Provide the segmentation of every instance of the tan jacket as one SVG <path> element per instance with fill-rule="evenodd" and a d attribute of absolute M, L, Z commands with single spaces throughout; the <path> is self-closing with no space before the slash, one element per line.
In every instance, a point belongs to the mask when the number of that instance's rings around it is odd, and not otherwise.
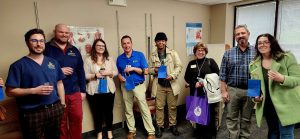
<path fill-rule="evenodd" d="M 175 50 L 171 50 L 168 48 L 166 48 L 166 60 L 165 64 L 167 67 L 167 73 L 168 77 L 169 75 L 173 77 L 173 80 L 171 81 L 170 82 L 172 90 L 174 95 L 178 95 L 181 91 L 181 88 L 179 83 L 177 79 L 182 70 L 182 64 L 177 52 Z M 149 72 L 152 76 L 153 74 L 153 81 L 152 88 L 151 97 L 156 97 L 156 95 L 158 83 L 157 72 L 156 74 L 153 67 L 157 67 L 160 65 L 161 65 L 158 55 L 157 50 L 151 53 L 150 60 L 149 66 L 150 64 Z"/>
<path fill-rule="evenodd" d="M 85 74 L 86 78 L 89 82 L 87 84 L 87 93 L 93 96 L 96 91 L 97 93 L 98 87 L 99 80 L 96 80 L 95 77 L 95 73 L 98 72 L 97 69 L 97 64 L 96 64 L 92 61 L 90 56 L 89 56 L 85 59 L 84 66 Z M 107 77 L 107 82 L 109 91 L 112 93 L 113 93 L 116 91 L 116 87 L 113 78 L 114 77 L 118 74 L 118 71 L 115 63 L 113 58 L 111 57 L 109 57 L 108 60 L 105 60 L 105 70 L 112 71 L 113 73 L 113 77 Z"/>

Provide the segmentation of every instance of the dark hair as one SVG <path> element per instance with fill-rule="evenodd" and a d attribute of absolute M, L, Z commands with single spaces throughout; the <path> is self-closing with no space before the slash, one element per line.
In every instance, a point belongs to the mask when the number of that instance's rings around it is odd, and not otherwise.
<path fill-rule="evenodd" d="M 97 63 L 97 55 L 96 48 L 95 48 L 97 43 L 100 42 L 102 42 L 104 45 L 105 49 L 103 55 L 104 58 L 107 59 L 108 59 L 109 55 L 105 41 L 101 39 L 97 39 L 95 40 L 94 40 L 91 51 L 90 56 L 91 54 L 91 60 L 96 63 Z"/>
<path fill-rule="evenodd" d="M 203 43 L 199 42 L 194 46 L 193 51 L 194 55 L 196 55 L 196 51 L 199 49 L 203 49 L 206 53 L 207 55 L 208 51 L 208 47 Z"/>
<path fill-rule="evenodd" d="M 131 43 L 132 43 L 132 38 L 128 35 L 124 35 L 121 39 L 121 43 L 123 39 L 128 38 L 129 38 Z"/>
<path fill-rule="evenodd" d="M 264 37 L 268 38 L 269 43 L 270 41 L 270 46 L 271 52 L 270 52 L 273 59 L 277 60 L 281 60 L 279 59 L 283 58 L 283 53 L 285 53 L 285 52 L 280 46 L 277 40 L 271 35 L 267 33 L 263 34 L 262 34 L 258 36 L 256 40 L 255 49 L 257 53 L 255 57 L 255 59 L 259 57 L 260 55 L 261 57 L 261 53 L 258 50 L 258 42 L 259 38 Z"/>
<path fill-rule="evenodd" d="M 33 29 L 32 29 L 25 33 L 27 34 L 24 35 L 25 39 L 25 42 L 28 43 L 29 43 L 29 40 L 31 36 L 35 34 L 39 34 L 43 35 L 43 36 L 45 40 L 45 35 L 43 30 L 41 29 L 35 28 Z"/>
<path fill-rule="evenodd" d="M 167 41 L 168 40 L 166 34 L 163 32 L 158 32 L 155 37 L 155 42 L 160 40 L 164 40 Z"/>

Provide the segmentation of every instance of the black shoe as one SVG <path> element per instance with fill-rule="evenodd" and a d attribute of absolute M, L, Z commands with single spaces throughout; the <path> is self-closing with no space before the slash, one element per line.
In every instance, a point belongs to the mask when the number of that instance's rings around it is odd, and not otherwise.
<path fill-rule="evenodd" d="M 180 133 L 178 131 L 175 125 L 174 126 L 170 126 L 170 129 L 173 135 L 175 136 L 179 136 Z"/>
<path fill-rule="evenodd" d="M 160 127 L 158 127 L 155 132 L 155 136 L 158 138 L 162 137 L 162 134 L 164 129 Z"/>

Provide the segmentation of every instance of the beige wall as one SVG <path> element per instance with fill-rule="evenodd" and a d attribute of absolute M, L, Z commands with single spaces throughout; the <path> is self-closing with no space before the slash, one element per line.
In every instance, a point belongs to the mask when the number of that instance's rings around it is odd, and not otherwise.
<path fill-rule="evenodd" d="M 233 42 L 234 39 L 233 38 L 234 22 L 234 6 L 229 4 L 226 4 L 226 19 L 225 24 L 226 22 L 225 29 L 225 44 L 229 44 L 232 48 Z"/>
<path fill-rule="evenodd" d="M 201 22 L 203 25 L 203 42 L 207 43 L 210 35 L 210 25 L 209 21 L 210 17 L 210 7 L 201 5 L 178 2 L 170 0 L 127 0 L 128 7 L 108 6 L 107 0 L 88 0 L 84 1 L 80 0 L 35 0 L 38 4 L 38 10 L 39 14 L 38 18 L 40 27 L 45 30 L 48 41 L 52 36 L 52 31 L 55 24 L 60 23 L 77 26 L 98 27 L 103 27 L 106 41 L 111 55 L 116 59 L 118 55 L 119 41 L 118 37 L 126 34 L 131 35 L 133 39 L 134 49 L 147 53 L 145 34 L 151 37 L 150 18 L 150 13 L 152 16 L 152 28 L 153 36 L 159 31 L 166 32 L 169 39 L 168 46 L 177 50 L 185 68 L 190 58 L 186 56 L 185 41 L 185 22 Z M 0 76 L 6 79 L 9 65 L 21 57 L 28 53 L 23 36 L 25 32 L 32 28 L 36 27 L 33 0 L 20 1 L 18 0 L 0 0 L 0 31 L 1 29 L 0 40 L 1 44 L 0 49 Z M 121 93 L 117 89 L 114 110 L 114 123 L 124 121 L 122 108 Z M 92 129 L 92 123 L 86 102 L 84 106 L 85 111 L 84 132 Z M 180 94 L 178 104 L 184 104 L 185 97 L 188 93 L 187 89 L 184 89 L 184 82 L 183 77 L 185 70 L 179 78 L 183 88 L 182 94 Z M 119 19 L 120 36 L 118 36 L 117 28 L 116 11 L 118 11 Z M 147 21 L 147 26 L 144 25 Z"/>
<path fill-rule="evenodd" d="M 233 39 L 234 19 L 234 5 L 232 4 L 217 4 L 219 5 L 215 5 L 211 6 L 211 27 L 210 38 L 209 43 L 216 44 L 228 44 L 232 47 L 233 43 Z"/>
<path fill-rule="evenodd" d="M 225 42 L 225 35 L 226 27 L 225 29 L 226 23 L 226 7 L 227 9 L 226 4 L 217 4 L 219 5 L 215 5 L 211 6 L 211 16 L 210 20 L 211 24 L 210 32 L 211 30 L 210 37 L 209 43 L 216 44 L 221 44 Z"/>

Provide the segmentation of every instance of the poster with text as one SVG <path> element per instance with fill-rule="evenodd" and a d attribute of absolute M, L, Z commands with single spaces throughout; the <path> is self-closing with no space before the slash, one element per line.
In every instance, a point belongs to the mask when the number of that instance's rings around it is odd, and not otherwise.
<path fill-rule="evenodd" d="M 90 53 L 94 40 L 99 39 L 104 39 L 104 29 L 101 27 L 85 27 L 69 26 L 70 30 L 70 36 L 69 41 L 72 45 L 76 46 L 82 55 L 84 57 Z"/>
<path fill-rule="evenodd" d="M 202 42 L 202 23 L 186 23 L 186 42 L 187 54 L 188 56 L 193 55 L 193 48 L 198 42 Z"/>

